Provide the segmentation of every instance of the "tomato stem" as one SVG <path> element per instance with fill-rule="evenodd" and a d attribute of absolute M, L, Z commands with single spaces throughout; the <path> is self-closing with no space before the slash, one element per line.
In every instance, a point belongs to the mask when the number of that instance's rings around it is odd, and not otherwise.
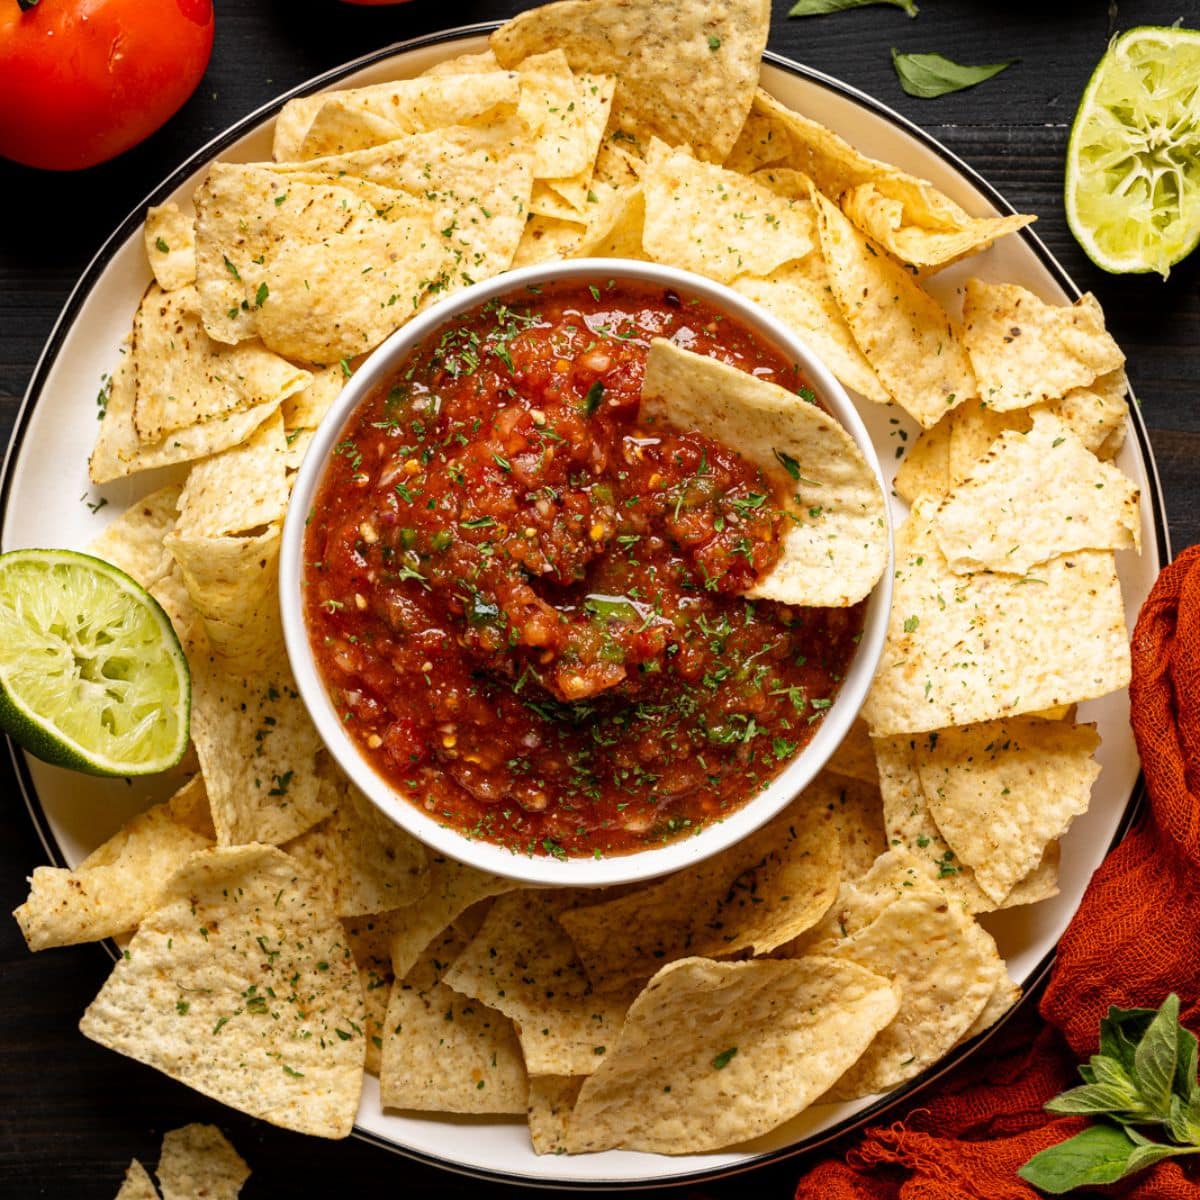
<path fill-rule="evenodd" d="M 40 0 L 17 0 L 18 5 L 22 12 L 27 12 L 36 7 Z"/>

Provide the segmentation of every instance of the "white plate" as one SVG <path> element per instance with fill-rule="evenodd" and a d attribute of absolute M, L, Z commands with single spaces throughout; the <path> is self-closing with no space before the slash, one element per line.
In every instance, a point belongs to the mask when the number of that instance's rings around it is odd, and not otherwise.
<path fill-rule="evenodd" d="M 212 159 L 269 159 L 272 117 L 283 99 L 247 117 L 187 161 L 130 215 L 97 255 L 67 303 L 32 379 L 4 465 L 0 494 L 3 549 L 39 546 L 84 547 L 118 511 L 152 486 L 145 476 L 95 490 L 87 480 L 86 463 L 96 434 L 95 397 L 150 277 L 140 229 L 145 205 L 172 198 L 186 204 Z M 812 1147 L 896 1103 L 987 1040 L 956 1052 L 924 1076 L 882 1099 L 818 1106 L 758 1141 L 719 1153 L 674 1157 L 618 1152 L 570 1157 L 532 1155 L 523 1121 L 385 1114 L 380 1108 L 377 1083 L 369 1076 L 358 1118 L 359 1135 L 432 1163 L 496 1179 L 597 1188 L 669 1183 L 726 1174 Z M 1064 840 L 1059 895 L 1038 905 L 989 915 L 984 921 L 995 935 L 1014 979 L 1029 988 L 1043 973 L 1093 871 L 1129 823 L 1140 791 L 1138 760 L 1128 723 L 1128 695 L 1121 693 L 1081 706 L 1081 719 L 1098 722 L 1104 740 L 1098 757 L 1103 766 L 1087 815 L 1077 820 Z M 782 101 L 838 131 L 862 151 L 929 179 L 974 215 L 1011 211 L 1001 198 L 964 164 L 905 119 L 845 84 L 770 54 L 762 80 Z M 52 768 L 14 752 L 14 762 L 31 813 L 51 861 L 73 866 L 134 813 L 166 793 L 165 781 L 100 781 Z M 1116 463 L 1141 486 L 1142 557 L 1123 552 L 1118 558 L 1129 627 L 1169 551 L 1162 500 L 1145 430 L 1134 405 L 1130 433 Z M 1025 231 L 936 276 L 929 288 L 951 308 L 967 274 L 1022 284 L 1051 302 L 1069 302 L 1079 291 L 1036 237 Z M 488 26 L 476 26 L 391 47 L 337 69 L 296 90 L 306 92 L 415 75 L 438 60 L 484 48 Z M 913 444 L 915 425 L 897 410 L 863 402 L 858 404 L 888 472 L 894 471 L 899 447 Z M 86 504 L 103 496 L 110 503 L 94 514 Z"/>

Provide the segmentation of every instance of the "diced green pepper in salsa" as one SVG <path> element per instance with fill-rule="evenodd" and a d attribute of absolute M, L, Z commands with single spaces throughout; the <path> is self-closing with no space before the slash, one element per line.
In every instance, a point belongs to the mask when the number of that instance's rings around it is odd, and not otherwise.
<path fill-rule="evenodd" d="M 401 371 L 354 412 L 326 469 L 306 530 L 306 615 L 320 671 L 347 729 L 373 767 L 410 801 L 462 833 L 535 855 L 602 857 L 698 832 L 753 797 L 810 740 L 836 693 L 862 628 L 863 609 L 790 608 L 741 595 L 778 558 L 786 520 L 769 479 L 734 449 L 692 432 L 638 422 L 642 375 L 650 339 L 661 336 L 811 397 L 795 367 L 744 327 L 698 300 L 632 283 L 599 281 L 589 287 L 555 286 L 488 303 L 418 347 Z"/>

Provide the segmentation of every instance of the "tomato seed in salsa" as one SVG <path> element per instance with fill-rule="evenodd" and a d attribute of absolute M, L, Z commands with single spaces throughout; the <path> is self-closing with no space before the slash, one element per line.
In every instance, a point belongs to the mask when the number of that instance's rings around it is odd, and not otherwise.
<path fill-rule="evenodd" d="M 834 698 L 861 631 L 864 609 L 794 608 L 741 595 L 779 556 L 786 520 L 771 480 L 736 451 L 699 434 L 638 421 L 640 392 L 649 341 L 661 336 L 815 399 L 793 365 L 740 324 L 699 300 L 625 281 L 598 281 L 589 287 L 553 286 L 490 302 L 420 344 L 401 370 L 362 404 L 345 427 L 319 488 L 305 535 L 307 621 L 319 668 L 344 725 L 370 764 L 411 802 L 465 835 L 535 855 L 606 857 L 696 833 L 753 797 L 810 740 Z"/>

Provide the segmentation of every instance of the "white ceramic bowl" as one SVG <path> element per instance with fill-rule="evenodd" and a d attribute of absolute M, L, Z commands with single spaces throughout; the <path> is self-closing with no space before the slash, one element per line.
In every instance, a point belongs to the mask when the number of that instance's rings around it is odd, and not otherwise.
<path fill-rule="evenodd" d="M 332 452 L 353 412 L 429 335 L 491 299 L 519 292 L 530 285 L 617 278 L 669 287 L 686 296 L 696 296 L 736 318 L 798 365 L 825 406 L 851 434 L 874 472 L 885 496 L 886 488 L 872 441 L 842 385 L 799 337 L 765 311 L 723 285 L 679 269 L 632 260 L 582 259 L 541 264 L 515 270 L 457 292 L 418 316 L 385 340 L 356 371 L 329 411 L 313 439 L 295 483 L 283 533 L 280 563 L 280 597 L 287 651 L 302 696 L 322 740 L 354 783 L 390 818 L 433 849 L 478 868 L 535 885 L 606 886 L 651 878 L 690 866 L 738 842 L 775 816 L 812 780 L 847 733 L 863 703 L 882 651 L 892 596 L 892 528 L 888 518 L 889 557 L 885 570 L 868 603 L 863 634 L 836 698 L 814 738 L 770 784 L 731 815 L 694 837 L 604 859 L 524 856 L 494 844 L 469 838 L 442 824 L 399 794 L 363 757 L 334 710 L 313 658 L 305 617 L 302 565 L 306 518 Z"/>

